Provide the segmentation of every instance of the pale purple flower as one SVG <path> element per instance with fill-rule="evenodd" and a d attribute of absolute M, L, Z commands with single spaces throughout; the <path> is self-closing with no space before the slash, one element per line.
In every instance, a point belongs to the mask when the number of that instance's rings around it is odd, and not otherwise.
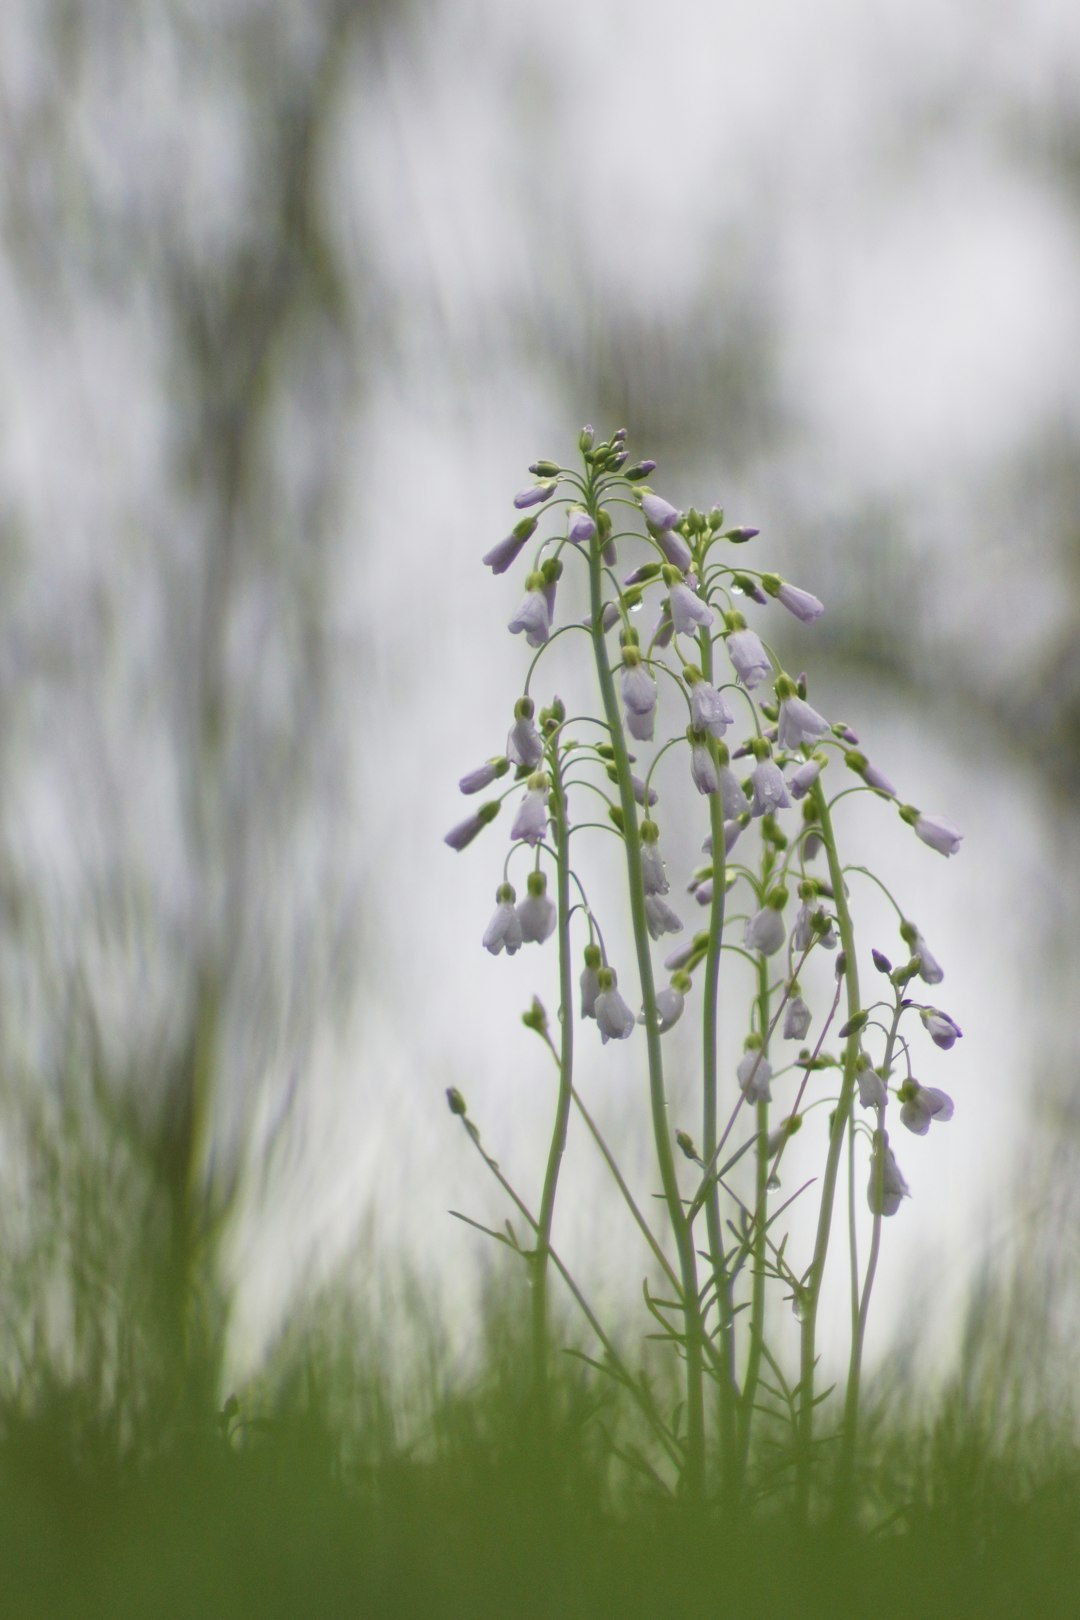
<path fill-rule="evenodd" d="M 785 608 L 804 623 L 814 622 L 823 613 L 824 607 L 820 600 L 808 592 L 785 582 L 781 582 L 775 593 L 777 598 Z"/>
<path fill-rule="evenodd" d="M 757 817 L 791 805 L 782 773 L 778 765 L 771 759 L 760 760 L 751 775 L 753 798 L 751 809 L 752 816 Z"/>
<path fill-rule="evenodd" d="M 507 955 L 513 955 L 522 945 L 522 927 L 516 908 L 516 892 L 511 884 L 502 884 L 497 891 L 497 908 L 488 925 L 483 936 L 482 944 L 492 955 L 497 955 L 505 948 Z"/>
<path fill-rule="evenodd" d="M 685 584 L 673 583 L 669 588 L 669 602 L 674 629 L 677 634 L 692 635 L 701 627 L 710 628 L 713 622 L 713 613 L 710 607 Z"/>
<path fill-rule="evenodd" d="M 513 764 L 532 769 L 543 759 L 544 746 L 531 714 L 518 716 L 508 735 L 507 744 L 507 756 Z"/>
<path fill-rule="evenodd" d="M 760 1048 L 753 1048 L 745 1052 L 738 1065 L 737 1072 L 738 1081 L 747 1101 L 753 1103 L 771 1101 L 770 1081 L 772 1074 L 771 1066 Z"/>
<path fill-rule="evenodd" d="M 830 730 L 829 722 L 808 703 L 796 694 L 781 700 L 779 712 L 778 741 L 782 749 L 793 750 L 805 743 L 813 743 Z"/>
<path fill-rule="evenodd" d="M 953 1117 L 954 1107 L 952 1099 L 945 1093 L 935 1088 L 923 1086 L 913 1079 L 905 1082 L 900 1091 L 901 1106 L 900 1115 L 901 1122 L 916 1135 L 926 1135 L 932 1122 L 936 1120 L 944 1123 Z"/>
<path fill-rule="evenodd" d="M 739 825 L 737 818 L 749 811 L 751 805 L 734 770 L 729 765 L 720 766 L 719 777 L 719 786 L 722 799 L 723 814 L 726 819 L 725 836 L 725 852 L 729 852 L 738 834 L 733 834 L 729 843 L 727 837 L 727 824 Z"/>
<path fill-rule="evenodd" d="M 651 640 L 652 647 L 656 650 L 661 650 L 669 646 L 672 640 L 674 632 L 674 626 L 666 598 L 662 604 L 660 613 Z"/>
<path fill-rule="evenodd" d="M 609 632 L 620 620 L 621 616 L 619 606 L 616 601 L 609 601 L 604 604 L 601 613 L 601 630 L 605 633 Z"/>
<path fill-rule="evenodd" d="M 480 791 L 505 774 L 508 768 L 508 760 L 504 757 L 498 757 L 487 760 L 483 765 L 468 773 L 459 780 L 459 791 L 466 795 L 470 795 Z"/>
<path fill-rule="evenodd" d="M 812 1016 L 809 1008 L 800 995 L 796 995 L 789 1000 L 786 1008 L 782 1031 L 783 1039 L 802 1040 L 806 1035 L 810 1026 Z"/>
<path fill-rule="evenodd" d="M 570 542 L 577 544 L 591 542 L 596 536 L 596 524 L 588 512 L 579 509 L 575 509 L 570 512 L 567 535 Z"/>
<path fill-rule="evenodd" d="M 645 896 L 667 894 L 670 887 L 666 874 L 663 860 L 656 841 L 647 842 L 643 841 L 641 845 L 641 862 Z"/>
<path fill-rule="evenodd" d="M 671 985 L 657 992 L 655 1000 L 659 1033 L 665 1033 L 677 1022 L 683 1013 L 685 1002 L 683 993 Z M 644 1011 L 638 1015 L 638 1024 L 646 1024 Z"/>
<path fill-rule="evenodd" d="M 628 712 L 644 715 L 649 714 L 655 709 L 658 697 L 656 681 L 639 657 L 625 661 L 619 675 L 620 691 L 624 705 Z"/>
<path fill-rule="evenodd" d="M 896 798 L 896 789 L 884 773 L 867 760 L 861 773 L 864 781 L 868 786 L 892 798 Z"/>
<path fill-rule="evenodd" d="M 546 874 L 535 871 L 529 874 L 527 895 L 518 905 L 517 910 L 522 933 L 523 942 L 543 943 L 555 930 L 557 919 L 557 908 L 546 893 Z"/>
<path fill-rule="evenodd" d="M 596 998 L 600 991 L 599 970 L 602 960 L 599 948 L 593 944 L 585 947 L 585 965 L 580 977 L 581 1017 L 595 1017 L 595 1006 Z"/>
<path fill-rule="evenodd" d="M 765 906 L 756 912 L 746 923 L 743 943 L 748 950 L 760 950 L 763 955 L 771 955 L 781 948 L 786 937 L 786 930 L 782 916 L 778 910 L 770 906 Z"/>
<path fill-rule="evenodd" d="M 625 716 L 626 728 L 631 737 L 640 742 L 653 741 L 656 712 L 655 708 L 645 713 L 639 713 L 628 709 Z"/>
<path fill-rule="evenodd" d="M 664 959 L 664 966 L 670 973 L 684 970 L 694 957 L 705 953 L 708 945 L 708 933 L 697 935 L 681 944 Z"/>
<path fill-rule="evenodd" d="M 920 1017 L 933 1042 L 940 1048 L 947 1050 L 952 1047 L 957 1039 L 962 1037 L 962 1030 L 947 1014 L 931 1007 L 921 1007 Z"/>
<path fill-rule="evenodd" d="M 822 769 L 822 761 L 815 758 L 807 760 L 790 774 L 787 780 L 787 786 L 793 798 L 799 800 L 803 798 L 813 785 Z"/>
<path fill-rule="evenodd" d="M 702 679 L 692 682 L 689 691 L 691 714 L 691 724 L 695 730 L 708 733 L 718 739 L 722 738 L 727 727 L 734 722 L 734 717 L 723 695 L 710 683 Z"/>
<path fill-rule="evenodd" d="M 715 761 L 705 743 L 701 741 L 693 741 L 691 752 L 691 772 L 694 783 L 701 794 L 720 793 L 720 782 Z"/>
<path fill-rule="evenodd" d="M 682 575 L 688 573 L 692 563 L 692 551 L 686 540 L 675 528 L 658 531 L 654 536 L 667 562 L 679 570 Z"/>
<path fill-rule="evenodd" d="M 548 784 L 545 776 L 530 778 L 529 786 L 522 800 L 511 828 L 510 836 L 513 841 L 521 840 L 534 847 L 541 842 L 547 832 L 548 816 Z"/>
<path fill-rule="evenodd" d="M 504 539 L 491 548 L 482 558 L 483 563 L 491 568 L 495 576 L 504 573 L 516 560 L 529 538 L 529 534 L 519 532 L 519 525 Z"/>
<path fill-rule="evenodd" d="M 896 1213 L 903 1198 L 909 1195 L 909 1189 L 886 1139 L 881 1143 L 875 1136 L 870 1165 L 870 1174 L 867 1193 L 869 1207 L 875 1215 L 891 1216 Z"/>
<path fill-rule="evenodd" d="M 594 1014 L 604 1045 L 610 1039 L 626 1039 L 632 1034 L 635 1023 L 634 1015 L 616 988 L 614 974 L 605 968 L 601 973 L 601 988 L 595 999 Z"/>
<path fill-rule="evenodd" d="M 792 934 L 792 941 L 795 951 L 803 953 L 814 941 L 830 951 L 836 948 L 837 939 L 832 920 L 824 913 L 824 909 L 816 899 L 802 902 L 798 911 Z M 827 927 L 822 933 L 813 928 L 813 919 L 820 914 L 827 921 Z"/>
<path fill-rule="evenodd" d="M 547 479 L 518 493 L 514 498 L 514 508 L 522 509 L 539 504 L 549 499 L 557 487 L 557 479 Z"/>
<path fill-rule="evenodd" d="M 631 773 L 631 785 L 636 802 L 640 805 L 652 808 L 658 801 L 658 793 L 651 786 L 647 787 L 645 781 L 635 774 Z"/>
<path fill-rule="evenodd" d="M 494 817 L 500 807 L 499 801 L 492 801 L 482 806 L 475 813 L 459 823 L 444 836 L 444 843 L 459 853 L 471 843 Z"/>
<path fill-rule="evenodd" d="M 874 1068 L 867 1063 L 857 1071 L 856 1078 L 859 1091 L 860 1104 L 864 1109 L 885 1107 L 887 1100 L 887 1091 L 884 1081 Z"/>
<path fill-rule="evenodd" d="M 512 634 L 524 632 L 529 646 L 537 648 L 547 642 L 551 626 L 551 615 L 541 575 L 529 576 L 538 582 L 534 585 L 530 585 L 515 614 L 507 626 Z"/>
<path fill-rule="evenodd" d="M 754 689 L 762 680 L 771 674 L 772 664 L 756 632 L 745 628 L 731 631 L 726 638 L 727 651 L 736 675 L 748 689 Z"/>
<path fill-rule="evenodd" d="M 963 834 L 946 818 L 919 814 L 913 824 L 916 835 L 931 848 L 946 856 L 957 853 Z"/>
<path fill-rule="evenodd" d="M 681 931 L 684 925 L 667 902 L 658 894 L 647 894 L 645 898 L 646 921 L 649 933 L 652 939 L 656 940 L 666 933 L 676 933 Z"/>
<path fill-rule="evenodd" d="M 679 520 L 681 514 L 668 501 L 650 492 L 639 494 L 640 503 L 647 527 L 655 533 L 670 530 Z"/>
<path fill-rule="evenodd" d="M 913 957 L 919 960 L 919 975 L 927 984 L 937 984 L 943 981 L 944 971 L 930 951 L 921 933 L 913 924 L 905 923 L 901 927 L 901 933 L 910 950 Z"/>
<path fill-rule="evenodd" d="M 697 884 L 692 891 L 695 899 L 699 905 L 704 906 L 711 903 L 714 893 L 714 880 L 710 877 Z"/>

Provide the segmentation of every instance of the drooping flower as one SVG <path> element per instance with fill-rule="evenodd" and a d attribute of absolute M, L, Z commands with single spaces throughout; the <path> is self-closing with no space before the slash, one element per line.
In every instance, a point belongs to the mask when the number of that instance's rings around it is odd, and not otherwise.
<path fill-rule="evenodd" d="M 591 542 L 595 537 L 597 532 L 596 525 L 589 513 L 579 508 L 572 508 L 569 515 L 567 537 L 572 543 L 579 544 Z"/>
<path fill-rule="evenodd" d="M 758 1047 L 753 1047 L 744 1052 L 737 1069 L 737 1078 L 746 1100 L 753 1103 L 771 1101 L 770 1083 L 772 1074 L 771 1067 L 762 1050 Z"/>
<path fill-rule="evenodd" d="M 672 985 L 657 991 L 655 998 L 659 1033 L 666 1033 L 680 1018 L 684 1010 L 685 1000 L 682 991 Z M 645 1014 L 643 1010 L 638 1016 L 637 1023 L 646 1024 Z"/>
<path fill-rule="evenodd" d="M 625 717 L 626 728 L 631 737 L 640 742 L 653 741 L 654 733 L 656 712 L 655 708 L 645 713 L 640 713 L 627 709 Z"/>
<path fill-rule="evenodd" d="M 697 935 L 681 944 L 664 959 L 664 967 L 672 973 L 680 972 L 691 966 L 695 960 L 704 957 L 708 948 L 709 934 L 705 932 Z"/>
<path fill-rule="evenodd" d="M 856 1079 L 859 1091 L 860 1104 L 864 1109 L 885 1107 L 887 1100 L 887 1089 L 883 1079 L 864 1057 L 860 1054 L 861 1060 L 856 1072 Z"/>
<path fill-rule="evenodd" d="M 875 1135 L 870 1164 L 870 1174 L 867 1193 L 869 1207 L 875 1215 L 891 1216 L 896 1213 L 903 1198 L 909 1195 L 909 1189 L 883 1132 Z"/>
<path fill-rule="evenodd" d="M 545 873 L 538 871 L 529 872 L 527 896 L 518 904 L 517 910 L 522 933 L 523 942 L 543 943 L 554 931 L 557 920 L 557 908 L 546 893 L 547 882 Z"/>
<path fill-rule="evenodd" d="M 899 1096 L 901 1103 L 900 1117 L 903 1124 L 916 1135 L 926 1135 L 933 1121 L 946 1122 L 954 1116 L 954 1105 L 952 1099 L 945 1093 L 935 1088 L 922 1086 L 918 1081 L 909 1078 L 900 1089 Z"/>
<path fill-rule="evenodd" d="M 646 894 L 645 899 L 646 922 L 650 936 L 655 940 L 667 933 L 676 933 L 681 931 L 684 925 L 667 902 L 658 894 Z"/>
<path fill-rule="evenodd" d="M 750 812 L 753 817 L 759 817 L 790 806 L 790 801 L 782 773 L 778 765 L 771 759 L 764 759 L 759 761 L 751 775 L 753 798 Z"/>
<path fill-rule="evenodd" d="M 733 834 L 729 843 L 727 839 L 727 824 L 735 824 L 742 830 L 738 818 L 750 811 L 751 805 L 735 772 L 729 765 L 722 765 L 719 772 L 719 785 L 725 822 L 725 851 L 729 852 L 738 834 Z"/>
<path fill-rule="evenodd" d="M 513 764 L 532 769 L 543 759 L 544 745 L 533 719 L 534 707 L 531 699 L 523 698 L 515 705 L 515 719 L 507 740 L 507 756 Z"/>
<path fill-rule="evenodd" d="M 658 839 L 658 831 L 654 822 L 648 821 L 642 823 L 640 851 L 644 891 L 647 897 L 668 894 L 670 886 L 665 871 L 664 862 L 659 850 Z"/>
<path fill-rule="evenodd" d="M 691 772 L 694 783 L 701 794 L 720 793 L 720 781 L 715 761 L 703 738 L 691 733 Z"/>
<path fill-rule="evenodd" d="M 962 1031 L 951 1017 L 938 1009 L 923 1006 L 920 1010 L 920 1017 L 933 1042 L 940 1048 L 946 1050 L 950 1049 L 958 1038 L 962 1038 Z"/>
<path fill-rule="evenodd" d="M 584 957 L 584 967 L 580 977 L 581 1017 L 595 1017 L 595 1002 L 600 990 L 598 973 L 603 961 L 600 948 L 593 944 L 585 946 Z"/>
<path fill-rule="evenodd" d="M 658 793 L 653 787 L 647 786 L 644 780 L 635 774 L 631 773 L 631 785 L 635 800 L 639 805 L 653 807 L 658 801 Z"/>
<path fill-rule="evenodd" d="M 521 840 L 534 847 L 542 841 L 547 831 L 548 819 L 548 798 L 549 782 L 545 773 L 537 773 L 529 778 L 527 789 L 511 828 L 511 840 Z"/>
<path fill-rule="evenodd" d="M 723 695 L 711 684 L 702 678 L 693 680 L 689 690 L 691 713 L 691 723 L 694 730 L 707 733 L 718 739 L 722 738 L 728 726 L 734 722 L 734 716 Z"/>
<path fill-rule="evenodd" d="M 517 509 L 522 509 L 545 502 L 553 495 L 557 486 L 557 479 L 547 479 L 519 492 L 514 498 L 513 504 Z"/>
<path fill-rule="evenodd" d="M 517 523 L 506 538 L 498 543 L 485 554 L 482 560 L 497 575 L 502 574 L 515 562 L 522 549 L 537 527 L 537 517 L 528 515 Z"/>
<path fill-rule="evenodd" d="M 888 777 L 870 761 L 866 761 L 865 765 L 861 773 L 864 781 L 868 786 L 888 797 L 896 798 L 896 789 Z"/>
<path fill-rule="evenodd" d="M 786 750 L 798 749 L 804 742 L 812 744 L 830 730 L 829 722 L 806 701 L 795 694 L 783 699 L 780 704 L 778 734 L 779 747 Z"/>
<path fill-rule="evenodd" d="M 737 677 L 747 689 L 753 690 L 762 680 L 771 674 L 772 664 L 756 632 L 746 628 L 738 628 L 729 633 L 726 639 L 727 652 Z"/>
<path fill-rule="evenodd" d="M 470 795 L 480 791 L 505 774 L 510 766 L 507 757 L 500 756 L 491 758 L 479 767 L 463 776 L 459 781 L 459 791 L 466 795 Z"/>
<path fill-rule="evenodd" d="M 917 814 L 913 824 L 916 835 L 931 848 L 947 856 L 957 853 L 963 834 L 946 818 Z"/>
<path fill-rule="evenodd" d="M 802 1040 L 806 1035 L 810 1026 L 812 1016 L 810 1010 L 801 995 L 795 994 L 789 1001 L 786 1008 L 782 1031 L 783 1038 L 787 1039 Z"/>
<path fill-rule="evenodd" d="M 670 583 L 669 588 L 669 602 L 673 625 L 677 634 L 694 635 L 699 628 L 711 628 L 713 620 L 712 608 L 684 583 Z"/>
<path fill-rule="evenodd" d="M 551 625 L 551 616 L 545 591 L 545 580 L 543 574 L 538 572 L 529 575 L 526 584 L 526 593 L 507 628 L 514 634 L 524 632 L 529 645 L 536 649 L 548 641 Z"/>
<path fill-rule="evenodd" d="M 823 613 L 824 607 L 818 598 L 810 593 L 784 581 L 774 574 L 767 574 L 762 577 L 762 583 L 768 594 L 779 600 L 785 608 L 804 623 L 814 622 Z"/>
<path fill-rule="evenodd" d="M 771 955 L 781 948 L 786 938 L 786 929 L 780 911 L 772 906 L 766 905 L 759 910 L 746 922 L 743 945 L 750 950 L 758 950 L 764 955 Z"/>
<path fill-rule="evenodd" d="M 624 650 L 624 663 L 619 675 L 620 691 L 623 703 L 628 712 L 644 715 L 650 714 L 656 707 L 658 698 L 656 681 L 644 663 L 637 648 L 628 646 Z"/>
<path fill-rule="evenodd" d="M 511 884 L 504 883 L 496 890 L 497 908 L 488 925 L 483 936 L 482 944 L 492 955 L 497 955 L 505 948 L 507 955 L 513 955 L 522 944 L 522 927 L 516 908 L 516 892 Z"/>
<path fill-rule="evenodd" d="M 632 1034 L 635 1023 L 634 1015 L 616 988 L 616 976 L 610 968 L 600 968 L 599 975 L 600 989 L 595 999 L 594 1014 L 604 1045 L 610 1039 L 626 1039 Z"/>
<path fill-rule="evenodd" d="M 815 896 L 803 901 L 798 910 L 792 934 L 792 944 L 796 952 L 803 953 L 813 941 L 829 950 L 836 949 L 837 939 L 832 918 L 827 915 Z M 816 926 L 814 920 L 818 918 L 822 919 Z"/>
<path fill-rule="evenodd" d="M 654 532 L 661 532 L 669 530 L 679 521 L 681 514 L 667 501 L 651 492 L 641 492 L 638 496 L 647 527 Z"/>
<path fill-rule="evenodd" d="M 459 852 L 466 848 L 495 817 L 501 807 L 500 800 L 486 802 L 474 813 L 451 829 L 444 837 L 444 842 L 453 849 Z"/>
<path fill-rule="evenodd" d="M 692 554 L 690 546 L 682 535 L 674 527 L 655 532 L 654 536 L 667 562 L 685 576 L 692 565 Z"/>
<path fill-rule="evenodd" d="M 904 920 L 900 926 L 900 932 L 912 955 L 919 963 L 919 975 L 927 984 L 936 984 L 943 981 L 944 971 L 932 954 L 918 928 L 911 921 Z"/>
<path fill-rule="evenodd" d="M 806 761 L 792 772 L 787 779 L 787 786 L 793 798 L 799 800 L 803 798 L 813 785 L 821 771 L 824 763 L 820 758 L 812 757 Z"/>

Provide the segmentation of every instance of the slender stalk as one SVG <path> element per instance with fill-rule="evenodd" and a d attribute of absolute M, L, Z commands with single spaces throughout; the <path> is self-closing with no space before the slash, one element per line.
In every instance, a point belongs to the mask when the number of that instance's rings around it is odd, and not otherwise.
<path fill-rule="evenodd" d="M 662 1187 L 678 1257 L 685 1325 L 687 1438 L 684 1489 L 690 1501 L 701 1501 L 707 1488 L 704 1434 L 703 1333 L 695 1251 L 678 1184 L 669 1125 L 642 872 L 637 813 L 625 736 L 602 626 L 603 598 L 602 544 L 598 534 L 590 549 L 590 613 L 596 670 L 617 773 L 627 867 L 630 905 L 644 1012 L 653 1134 Z M 600 509 L 594 484 L 590 478 L 585 504 L 601 531 Z"/>
<path fill-rule="evenodd" d="M 702 994 L 703 1072 L 703 1160 L 711 1165 L 718 1152 L 718 1015 L 719 974 L 725 921 L 726 889 L 726 855 L 722 799 L 717 793 L 708 795 L 712 849 L 713 886 Z M 738 1397 L 735 1372 L 735 1331 L 731 1280 L 727 1275 L 718 1178 L 710 1179 L 706 1203 L 706 1220 L 709 1252 L 717 1304 L 721 1367 L 718 1381 L 721 1483 L 724 1500 L 733 1504 L 737 1491 L 736 1413 Z M 703 677 L 711 683 L 713 676 L 713 644 L 710 632 L 704 628 L 698 636 Z"/>
<path fill-rule="evenodd" d="M 796 1467 L 797 1508 L 803 1521 L 809 1514 L 810 1474 L 813 1451 L 817 1314 L 831 1230 L 839 1165 L 845 1131 L 851 1116 L 860 1039 L 857 1031 L 847 1038 L 840 1094 L 832 1120 L 813 1255 L 803 1284 Z M 843 873 L 837 852 L 828 803 L 819 778 L 811 789 L 826 854 L 846 965 L 847 1011 L 849 1021 L 860 1010 L 860 1001 L 854 929 L 845 891 Z"/>
<path fill-rule="evenodd" d="M 767 1186 L 770 1170 L 768 1147 L 769 1104 L 760 1099 L 756 1106 L 755 1198 L 753 1220 L 753 1250 L 751 1304 L 748 1354 L 739 1411 L 739 1478 L 744 1478 L 748 1460 L 753 1413 L 760 1372 L 764 1327 L 767 1234 L 766 1223 Z M 763 1033 L 769 1029 L 769 975 L 767 958 L 761 956 L 758 966 L 758 1002 L 759 1026 Z M 762 1062 L 767 1057 L 767 1045 L 762 1046 Z"/>
<path fill-rule="evenodd" d="M 857 1444 L 862 1360 L 870 1301 L 879 1258 L 882 1226 L 882 1204 L 884 1169 L 884 1152 L 878 1156 L 877 1169 L 878 1184 L 873 1221 L 870 1251 L 860 1297 L 856 1294 L 848 1375 L 838 1469 L 837 1512 L 839 1517 L 847 1518 L 850 1508 Z M 898 993 L 882 1066 L 887 1077 L 891 1068 L 898 1028 L 903 1009 L 903 997 Z M 885 1102 L 877 1108 L 877 1140 L 883 1147 L 885 1132 Z"/>
<path fill-rule="evenodd" d="M 558 1095 L 539 1212 L 536 1250 L 532 1268 L 532 1331 L 537 1423 L 542 1441 L 549 1433 L 550 1403 L 548 1307 L 548 1274 L 551 1235 L 560 1169 L 565 1148 L 573 1088 L 573 989 L 570 948 L 570 869 L 569 830 L 558 738 L 554 739 L 549 750 L 554 803 L 557 879 L 558 948 L 560 987 L 560 1038 Z"/>

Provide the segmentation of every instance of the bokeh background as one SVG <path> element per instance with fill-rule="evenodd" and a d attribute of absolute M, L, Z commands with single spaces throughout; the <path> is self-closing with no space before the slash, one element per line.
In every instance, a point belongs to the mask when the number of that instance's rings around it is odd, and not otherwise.
<path fill-rule="evenodd" d="M 505 1212 L 445 1108 L 444 1087 L 460 1086 L 491 1150 L 529 1197 L 538 1183 L 552 1088 L 543 1052 L 518 1021 L 533 992 L 555 1005 L 553 955 L 493 961 L 479 947 L 501 868 L 505 826 L 457 857 L 440 840 L 462 813 L 457 776 L 502 746 L 525 655 L 505 629 L 521 584 L 480 567 L 537 455 L 570 460 L 581 423 L 626 427 L 666 497 L 761 527 L 754 560 L 817 593 L 828 610 L 813 630 L 787 626 L 783 648 L 827 713 L 843 713 L 905 796 L 964 828 L 962 852 L 946 865 L 876 802 L 846 818 L 848 848 L 890 882 L 947 969 L 938 998 L 966 1031 L 953 1053 L 922 1052 L 921 1077 L 956 1097 L 954 1123 L 897 1145 L 914 1196 L 887 1229 L 874 1352 L 953 1354 L 972 1295 L 997 1277 L 1051 1346 L 1076 1307 L 1080 822 L 1080 11 L 1060 0 L 749 3 L 472 0 L 9 0 L 0 10 L 0 1169 L 4 1204 L 5 1378 L 47 1344 L 59 1368 L 89 1357 L 105 1379 L 125 1353 L 134 1294 L 191 1285 L 218 1368 L 241 1378 L 328 1282 L 345 1277 L 361 1313 L 381 1322 L 408 1280 L 465 1354 L 482 1289 L 503 1264 L 447 1208 L 498 1224 Z M 644 1268 L 584 1144 L 573 1143 L 556 1237 L 607 1308 L 633 1301 Z M 582 1042 L 581 1086 L 646 1189 L 649 1154 L 626 1100 L 643 1094 L 642 1056 Z M 899 960 L 895 925 L 868 889 L 869 936 Z M 702 832 L 688 806 L 668 858 L 689 868 Z M 734 1001 L 727 1022 L 732 1066 L 744 1029 Z"/>

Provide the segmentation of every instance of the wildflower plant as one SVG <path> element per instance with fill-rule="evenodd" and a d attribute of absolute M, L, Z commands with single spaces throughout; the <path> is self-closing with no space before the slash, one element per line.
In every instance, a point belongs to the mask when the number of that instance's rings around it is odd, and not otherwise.
<path fill-rule="evenodd" d="M 535 1210 L 487 1152 L 458 1090 L 448 1103 L 532 1234 L 523 1245 L 511 1225 L 495 1235 L 530 1267 L 533 1356 L 539 1412 L 549 1400 L 549 1276 L 558 1272 L 597 1338 L 603 1366 L 637 1401 L 686 1498 L 743 1502 L 752 1489 L 759 1428 L 781 1419 L 797 1503 L 808 1512 L 817 1458 L 831 1456 L 841 1497 L 850 1497 L 856 1459 L 862 1355 L 885 1218 L 898 1214 L 910 1192 L 896 1155 L 894 1120 L 918 1137 L 952 1116 L 952 1099 L 913 1077 L 910 1053 L 926 1040 L 946 1051 L 962 1034 L 954 1019 L 911 992 L 944 976 L 917 926 L 896 906 L 904 958 L 896 966 L 876 947 L 864 960 L 851 905 L 865 877 L 892 896 L 876 873 L 843 863 L 833 818 L 838 801 L 859 793 L 891 806 L 931 851 L 954 854 L 962 836 L 949 822 L 902 801 L 849 727 L 812 706 L 806 676 L 786 673 L 763 633 L 777 607 L 811 627 L 824 607 L 809 591 L 746 565 L 744 548 L 759 531 L 726 523 L 722 509 L 680 511 L 648 485 L 655 462 L 631 463 L 623 429 L 599 444 L 588 427 L 579 435 L 580 468 L 539 460 L 514 506 L 531 510 L 483 560 L 498 576 L 534 547 L 509 629 L 535 649 L 510 715 L 505 749 L 460 779 L 464 795 L 498 789 L 445 837 L 462 851 L 511 804 L 510 842 L 482 946 L 493 955 L 552 940 L 559 991 L 555 1020 L 537 999 L 523 1019 L 551 1051 L 559 1076 L 546 1169 Z M 632 1373 L 551 1240 L 562 1160 L 574 1108 L 613 1176 L 630 1216 L 667 1285 L 664 1300 L 644 1291 L 649 1312 L 678 1359 L 681 1400 L 666 1413 L 643 1375 Z M 642 1212 L 584 1102 L 576 1067 L 579 1033 L 597 1044 L 589 1062 L 622 1062 L 636 1041 L 643 1045 L 641 1118 L 655 1149 L 659 1216 Z M 818 1314 L 844 1177 L 847 1183 L 847 1260 L 851 1340 L 838 1431 L 819 1387 Z M 606 831 L 621 843 L 632 947 L 616 962 L 589 895 L 588 844 Z M 570 717 L 557 695 L 538 709 L 532 692 L 552 641 L 571 632 L 593 667 L 596 711 Z M 665 772 L 699 809 L 705 864 L 679 875 L 665 844 L 656 766 L 664 756 Z M 664 1035 L 699 1020 L 697 1135 L 670 1116 Z M 729 1073 L 720 1056 L 720 970 L 751 986 L 739 1058 Z M 778 1177 L 789 1141 L 800 1129 L 820 1154 L 820 1172 L 789 1193 Z M 587 619 L 559 623 L 555 585 L 574 569 L 588 593 Z M 857 1205 L 864 1198 L 871 1217 L 869 1251 L 860 1257 Z M 826 995 L 815 1003 L 813 957 L 829 963 Z M 788 1357 L 777 1325 L 794 1311 L 796 1344 Z M 687 880 L 690 902 L 673 899 L 673 877 Z M 864 994 L 871 964 L 885 993 Z M 569 791 L 590 807 L 572 816 Z"/>

